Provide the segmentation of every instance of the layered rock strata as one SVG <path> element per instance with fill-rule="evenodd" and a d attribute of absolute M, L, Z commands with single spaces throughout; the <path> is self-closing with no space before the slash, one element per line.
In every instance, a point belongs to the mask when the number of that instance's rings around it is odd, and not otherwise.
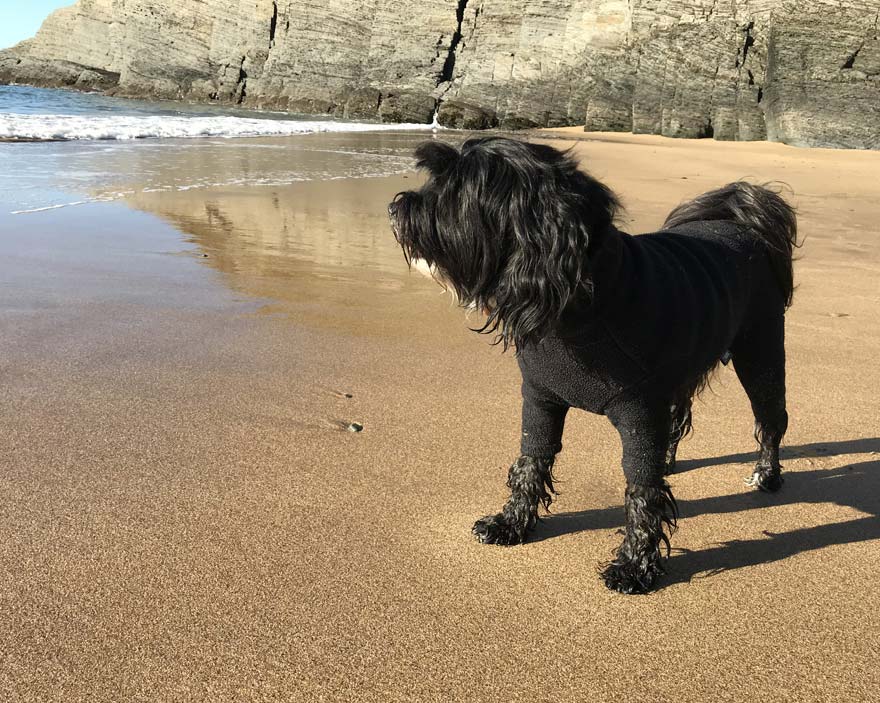
<path fill-rule="evenodd" d="M 420 0 L 409 4 L 382 0 L 205 0 L 183 3 L 173 0 L 80 0 L 74 6 L 57 11 L 47 19 L 35 38 L 0 54 L 0 81 L 106 90 L 120 96 L 183 99 L 389 121 L 430 121 L 436 113 L 444 125 L 471 128 L 515 128 L 584 124 L 588 130 L 620 130 L 677 136 L 751 140 L 765 138 L 794 144 L 880 148 L 880 2 L 876 0 Z"/>

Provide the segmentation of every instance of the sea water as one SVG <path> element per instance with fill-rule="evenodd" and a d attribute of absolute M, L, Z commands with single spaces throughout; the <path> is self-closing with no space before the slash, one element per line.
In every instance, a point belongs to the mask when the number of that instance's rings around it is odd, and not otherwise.
<path fill-rule="evenodd" d="M 325 119 L 276 112 L 254 111 L 219 106 L 130 100 L 68 90 L 51 90 L 21 86 L 0 86 L 0 139 L 39 140 L 126 140 L 152 138 L 180 138 L 282 136 L 318 132 L 356 132 L 430 129 L 432 125 L 416 124 L 387 124 Z"/>
<path fill-rule="evenodd" d="M 198 188 L 253 185 L 275 186 L 310 180 L 387 176 L 411 170 L 413 146 L 438 129 L 436 125 L 368 123 L 205 105 L 123 99 L 68 90 L 51 90 L 20 86 L 0 86 L 0 214 L 23 214 L 99 201 L 117 200 L 141 192 L 181 191 Z"/>

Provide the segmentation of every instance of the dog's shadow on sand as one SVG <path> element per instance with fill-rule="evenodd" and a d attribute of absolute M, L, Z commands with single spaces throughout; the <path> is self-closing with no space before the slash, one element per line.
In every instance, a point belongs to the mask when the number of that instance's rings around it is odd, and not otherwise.
<path fill-rule="evenodd" d="M 798 503 L 813 504 L 830 503 L 852 507 L 868 515 L 856 519 L 777 533 L 764 532 L 762 538 L 724 542 L 698 552 L 674 548 L 661 587 L 714 575 L 729 570 L 782 560 L 793 555 L 833 545 L 880 539 L 880 455 L 878 458 L 836 468 L 784 473 L 785 482 L 780 492 L 771 495 L 748 489 L 734 494 L 678 503 L 681 518 L 714 513 L 719 514 Z M 537 541 L 588 530 L 623 528 L 623 506 L 599 509 L 549 515 L 537 527 L 531 539 Z M 781 458 L 843 456 L 849 454 L 880 453 L 880 438 L 810 444 L 788 448 Z M 755 453 L 744 453 L 705 460 L 682 462 L 676 473 L 712 465 L 754 461 Z"/>
<path fill-rule="evenodd" d="M 862 439 L 829 442 L 822 442 L 793 446 L 782 446 L 780 453 L 780 458 L 783 462 L 787 459 L 810 458 L 825 458 L 853 454 L 880 453 L 880 438 L 866 438 Z M 749 463 L 755 461 L 756 453 L 755 451 L 710 458 L 679 461 L 674 473 L 678 474 L 703 467 L 734 463 Z"/>

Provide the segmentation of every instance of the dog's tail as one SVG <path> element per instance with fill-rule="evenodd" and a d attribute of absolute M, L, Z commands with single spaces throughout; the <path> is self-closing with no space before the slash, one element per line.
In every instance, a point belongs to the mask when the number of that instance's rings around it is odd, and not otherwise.
<path fill-rule="evenodd" d="M 797 224 L 795 210 L 776 192 L 766 187 L 739 181 L 701 195 L 676 207 L 668 216 L 664 225 L 664 229 L 691 222 L 700 221 L 723 220 L 732 221 L 751 229 L 767 247 L 773 269 L 784 297 L 786 307 L 791 306 L 794 287 L 793 280 L 793 249 L 798 246 L 797 237 Z"/>

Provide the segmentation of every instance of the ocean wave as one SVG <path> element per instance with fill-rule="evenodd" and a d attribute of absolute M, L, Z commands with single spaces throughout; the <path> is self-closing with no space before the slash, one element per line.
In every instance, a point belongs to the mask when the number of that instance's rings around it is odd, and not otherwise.
<path fill-rule="evenodd" d="M 83 200 L 65 203 L 61 203 L 45 206 L 11 211 L 10 214 L 14 215 L 31 214 L 55 210 L 74 206 L 87 204 L 94 201 Z"/>
<path fill-rule="evenodd" d="M 90 140 L 128 140 L 152 138 L 177 138 L 286 136 L 319 132 L 358 132 L 432 130 L 437 125 L 421 124 L 392 124 L 322 121 L 266 119 L 225 116 L 134 116 L 127 115 L 103 116 L 0 114 L 0 140 L 45 141 Z"/>

